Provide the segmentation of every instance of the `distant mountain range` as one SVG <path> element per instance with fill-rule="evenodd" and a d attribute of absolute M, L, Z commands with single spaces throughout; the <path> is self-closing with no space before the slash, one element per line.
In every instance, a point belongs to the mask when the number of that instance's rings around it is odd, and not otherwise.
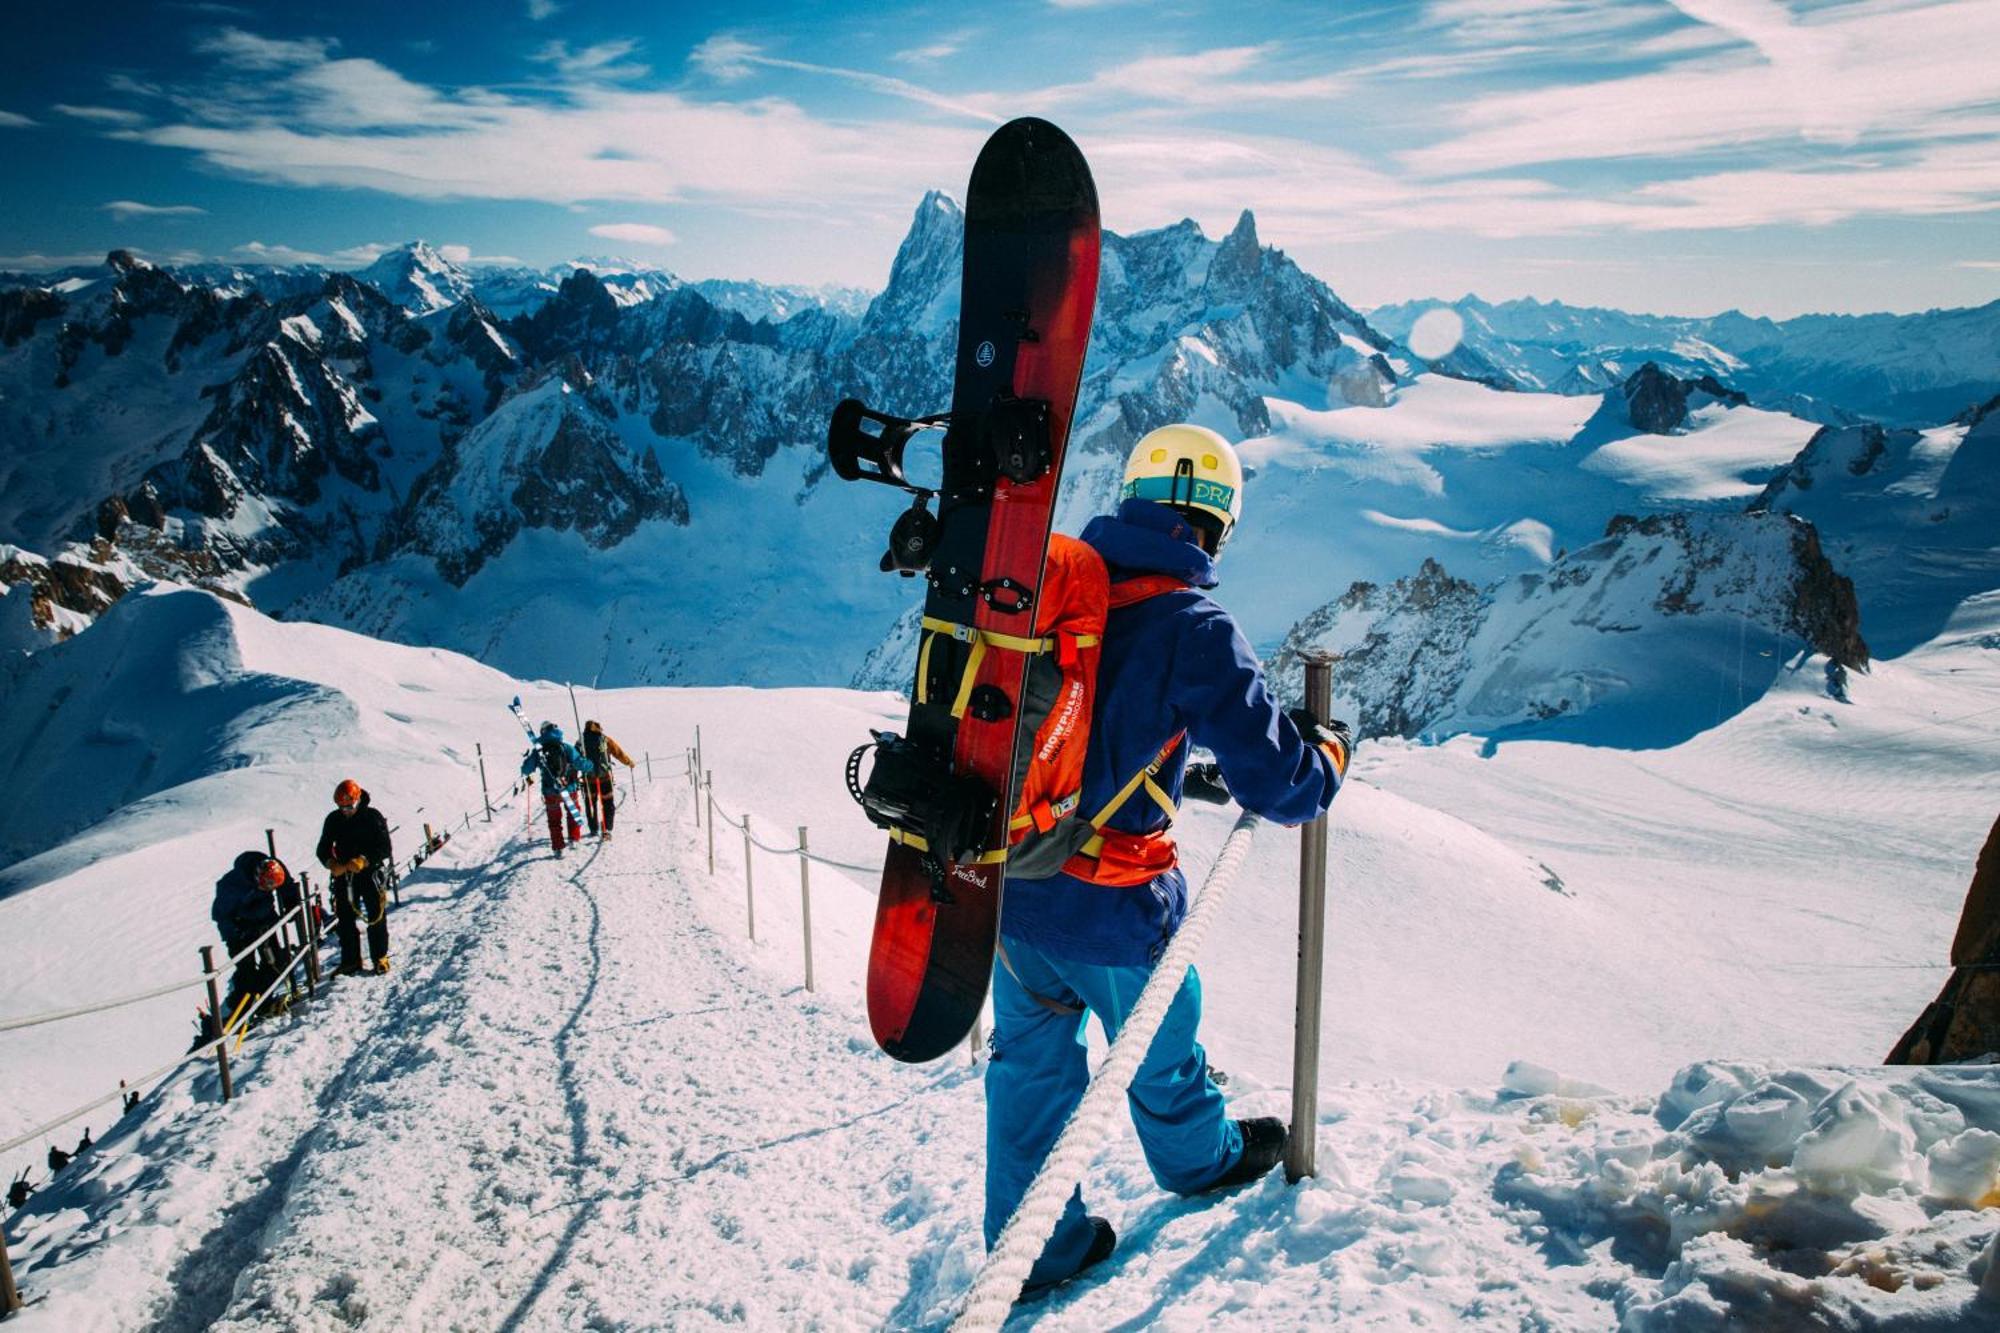
<path fill-rule="evenodd" d="M 878 488 L 841 486 L 827 472 L 822 441 L 832 403 L 850 394 L 905 415 L 948 403 L 963 224 L 956 202 L 935 193 L 922 200 L 880 294 L 695 281 L 627 261 L 470 270 L 415 242 L 352 274 L 299 267 L 160 269 L 117 251 L 103 265 L 0 281 L 0 542 L 0 580 L 20 590 L 0 607 L 0 641 L 24 648 L 74 630 L 132 585 L 162 577 L 204 586 L 272 612 L 470 652 L 516 675 L 602 682 L 906 683 L 914 587 L 873 569 L 897 502 Z M 1489 608 L 1571 590 L 1617 523 L 1621 551 L 1646 535 L 1649 565 L 1699 562 L 1737 544 L 1742 587 L 1700 605 L 1853 667 L 1866 663 L 1873 574 L 1920 516 L 1897 467 L 1856 507 L 1827 511 L 1767 491 L 1787 468 L 1811 473 L 1820 422 L 1848 423 L 1883 385 L 1853 372 L 1861 352 L 1812 321 L 1668 321 L 1557 306 L 1459 304 L 1469 336 L 1431 361 L 1408 347 L 1416 306 L 1363 315 L 1258 236 L 1248 212 L 1219 240 L 1192 224 L 1106 238 L 1100 299 L 1058 523 L 1072 531 L 1112 501 L 1123 451 L 1154 425 L 1194 419 L 1241 440 L 1252 474 L 1246 522 L 1225 563 L 1226 597 L 1260 646 L 1299 645 L 1351 603 L 1385 625 L 1381 588 L 1467 586 Z M 1971 411 L 2000 390 L 1988 309 L 1840 324 L 1893 343 L 1896 402 L 1959 395 L 1921 431 L 1887 425 L 1895 456 L 1935 459 L 1984 440 Z M 1971 520 L 1935 530 L 1955 576 L 1925 584 L 1893 646 L 1986 576 L 1981 531 Z M 1507 709 L 1467 707 L 1456 686 L 1367 713 L 1392 731 L 1502 722 Z M 1504 695 L 1530 724 L 1594 705 L 1608 689 L 1565 693 L 1554 649 L 1519 660 L 1544 678 Z M 1813 519 L 1831 566 L 1797 540 L 1774 538 L 1791 512 Z M 1860 591 L 1843 604 L 1824 575 L 1853 567 Z M 1679 632 L 1672 617 L 1648 621 L 1647 636 Z"/>
<path fill-rule="evenodd" d="M 1598 394 L 1650 361 L 1679 376 L 1712 375 L 1759 402 L 1830 424 L 1848 424 L 1863 417 L 1894 425 L 1931 425 L 1991 396 L 2000 381 L 2000 300 L 1978 308 L 1854 316 L 1810 315 L 1778 322 L 1735 312 L 1700 318 L 1650 316 L 1529 299 L 1492 304 L 1470 295 L 1455 302 L 1415 301 L 1379 307 L 1369 312 L 1371 322 L 1393 337 L 1408 338 L 1418 319 L 1430 311 L 1449 308 L 1464 321 L 1463 346 L 1523 388 L 1570 394 Z"/>

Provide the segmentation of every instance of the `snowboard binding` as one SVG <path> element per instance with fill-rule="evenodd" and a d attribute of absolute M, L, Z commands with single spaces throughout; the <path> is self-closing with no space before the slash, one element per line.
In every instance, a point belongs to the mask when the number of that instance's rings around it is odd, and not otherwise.
<path fill-rule="evenodd" d="M 846 764 L 846 781 L 849 792 L 871 822 L 922 853 L 936 892 L 941 891 L 947 862 L 979 858 L 984 853 L 980 845 L 998 804 L 998 798 L 985 782 L 973 774 L 952 775 L 948 766 L 929 756 L 916 744 L 890 732 L 872 732 L 873 740 L 853 750 Z M 865 784 L 859 775 L 864 755 L 873 748 L 877 756 Z"/>

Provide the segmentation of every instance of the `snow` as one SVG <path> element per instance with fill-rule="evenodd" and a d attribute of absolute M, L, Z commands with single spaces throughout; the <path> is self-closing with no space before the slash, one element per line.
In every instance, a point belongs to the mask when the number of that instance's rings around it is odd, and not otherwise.
<path fill-rule="evenodd" d="M 1783 413 L 1711 403 L 1690 413 L 1689 433 L 1670 435 L 1637 434 L 1604 445 L 1584 459 L 1583 466 L 1626 483 L 1654 501 L 1718 501 L 1754 498 L 1774 471 L 1790 462 L 1813 436 L 1817 425 Z"/>
<path fill-rule="evenodd" d="M 814 993 L 805 992 L 798 858 L 753 849 L 755 940 L 740 831 L 702 827 L 679 759 L 698 728 L 718 801 L 765 843 L 873 866 L 881 844 L 839 788 L 845 751 L 902 710 L 896 695 L 801 689 L 578 689 L 578 704 L 653 768 L 626 776 L 616 837 L 556 862 L 518 805 L 463 826 L 478 789 L 473 740 L 501 787 L 521 741 L 502 705 L 518 689 L 533 717 L 572 718 L 560 684 L 513 681 L 464 658 L 266 618 L 204 594 L 166 588 L 132 599 L 4 685 L 0 747 L 90 764 L 87 781 L 56 771 L 51 789 L 104 793 L 87 828 L 4 872 L 0 936 L 35 943 L 0 979 L 0 1016 L 191 974 L 212 875 L 271 823 L 297 863 L 336 777 L 357 774 L 404 831 L 441 811 L 460 833 L 404 886 L 388 979 L 359 978 L 253 1036 L 238 1054 L 239 1098 L 224 1108 L 206 1064 L 167 1079 L 8 1224 L 29 1329 L 397 1327 L 940 1327 L 977 1270 L 983 1114 L 977 1075 L 964 1054 L 912 1069 L 874 1051 L 859 1004 L 873 875 L 812 864 Z M 1275 1176 L 1219 1201 L 1160 1195 L 1128 1130 L 1112 1136 L 1084 1184 L 1122 1239 L 1102 1274 L 1021 1311 L 1013 1327 L 1634 1329 L 1977 1326 L 2000 1213 L 2000 1079 L 1984 1068 L 1888 1071 L 1869 1067 L 1934 990 L 1968 865 L 1999 796 L 2000 690 L 1980 644 L 2000 618 L 1981 604 L 1933 643 L 1855 680 L 1849 706 L 1786 680 L 1721 724 L 1668 751 L 1615 750 L 1557 742 L 1364 745 L 1334 815 L 1318 1176 L 1289 1189 Z M 1203 961 L 1206 1039 L 1239 1114 L 1283 1114 L 1289 1103 L 1295 844 L 1265 829 Z M 102 1090 L 185 1042 L 188 999 L 171 997 L 93 1021 L 0 1034 L 0 1136 Z M 1198 873 L 1220 845 L 1230 812 L 1198 807 L 1181 822 L 1185 860 Z"/>

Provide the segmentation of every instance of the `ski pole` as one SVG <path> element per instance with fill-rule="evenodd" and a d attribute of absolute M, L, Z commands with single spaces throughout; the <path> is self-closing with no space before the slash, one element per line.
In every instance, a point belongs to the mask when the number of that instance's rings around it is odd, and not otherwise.
<path fill-rule="evenodd" d="M 485 810 L 485 822 L 491 823 L 493 810 L 488 787 L 486 768 L 483 756 L 483 747 L 477 742 L 475 745 L 482 791 L 482 799 Z"/>
<path fill-rule="evenodd" d="M 1327 856 L 1327 819 L 1324 813 L 1301 829 L 1300 903 L 1293 1088 L 1290 1135 L 1284 1164 L 1289 1183 L 1315 1175 L 1319 1056 L 1324 959 Z M 1306 707 L 1322 725 L 1331 721 L 1331 680 L 1334 657 L 1322 652 L 1310 652 L 1304 655 Z"/>
<path fill-rule="evenodd" d="M 202 946 L 199 951 L 210 1004 L 210 1012 L 218 1029 L 218 1036 L 222 1038 L 215 1046 L 223 1101 L 227 1103 L 233 1097 L 233 1087 L 227 1053 L 227 1031 L 223 1028 L 219 994 L 216 985 L 211 946 Z"/>
<path fill-rule="evenodd" d="M 752 868 L 752 851 L 751 816 L 746 812 L 743 818 L 742 828 L 744 836 L 744 851 L 749 938 L 755 942 L 754 891 Z"/>
<path fill-rule="evenodd" d="M 806 826 L 800 826 L 798 832 L 804 955 L 805 987 L 809 994 L 815 991 L 814 981 L 809 873 L 808 830 Z"/>

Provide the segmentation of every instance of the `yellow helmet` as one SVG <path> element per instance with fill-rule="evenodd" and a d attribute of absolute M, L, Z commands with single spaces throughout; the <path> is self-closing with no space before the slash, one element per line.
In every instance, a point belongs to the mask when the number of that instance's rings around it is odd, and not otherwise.
<path fill-rule="evenodd" d="M 1243 471 L 1234 448 L 1215 430 L 1188 424 L 1176 424 L 1155 429 L 1140 440 L 1129 455 L 1119 496 L 1161 502 L 1186 512 L 1215 532 L 1215 550 L 1220 551 L 1241 515 Z"/>

